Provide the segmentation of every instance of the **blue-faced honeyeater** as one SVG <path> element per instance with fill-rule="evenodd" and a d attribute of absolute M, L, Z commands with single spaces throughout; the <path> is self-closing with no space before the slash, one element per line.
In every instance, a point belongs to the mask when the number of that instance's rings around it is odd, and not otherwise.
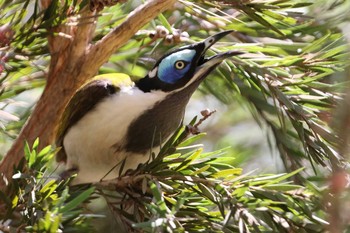
<path fill-rule="evenodd" d="M 211 57 L 206 58 L 205 53 L 212 45 L 232 31 L 225 31 L 209 37 L 201 42 L 181 47 L 168 53 L 159 59 L 145 77 L 134 82 L 125 74 L 115 74 L 99 75 L 88 82 L 77 91 L 68 104 L 62 118 L 56 139 L 56 143 L 61 149 L 57 155 L 57 161 L 66 163 L 66 170 L 76 171 L 77 177 L 72 181 L 76 184 L 83 183 L 98 182 L 102 178 L 115 178 L 119 175 L 120 163 L 124 166 L 123 170 L 134 169 L 141 163 L 145 162 L 149 159 L 150 151 L 156 151 L 160 146 L 179 126 L 183 118 L 186 106 L 194 92 L 202 81 L 226 58 L 240 54 L 240 52 L 232 51 L 217 54 Z"/>

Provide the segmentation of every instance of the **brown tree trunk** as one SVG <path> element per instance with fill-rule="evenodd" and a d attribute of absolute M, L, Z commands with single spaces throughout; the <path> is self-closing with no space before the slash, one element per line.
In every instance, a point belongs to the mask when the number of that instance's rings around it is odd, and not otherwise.
<path fill-rule="evenodd" d="M 0 172 L 2 179 L 0 179 L 0 190 L 6 193 L 7 189 L 6 183 L 11 181 L 14 166 L 16 166 L 23 157 L 24 151 L 24 142 L 26 141 L 31 145 L 37 137 L 40 139 L 39 149 L 53 143 L 54 137 L 58 123 L 66 105 L 71 97 L 80 85 L 97 73 L 100 66 L 102 66 L 115 51 L 129 40 L 137 31 L 161 12 L 172 7 L 176 0 L 151 0 L 140 6 L 130 13 L 126 20 L 94 45 L 90 44 L 91 40 L 91 36 L 95 27 L 93 13 L 87 11 L 81 14 L 81 20 L 86 20 L 78 26 L 74 27 L 62 26 L 54 29 L 53 31 L 64 33 L 67 37 L 53 36 L 48 37 L 51 56 L 51 61 L 45 89 L 33 112 L 16 140 L 0 164 Z"/>

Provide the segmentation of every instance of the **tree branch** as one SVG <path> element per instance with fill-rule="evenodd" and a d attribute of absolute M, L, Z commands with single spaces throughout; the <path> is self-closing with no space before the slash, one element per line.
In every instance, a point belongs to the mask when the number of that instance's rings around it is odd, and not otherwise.
<path fill-rule="evenodd" d="M 24 154 L 24 141 L 26 141 L 31 145 L 36 138 L 40 137 L 40 142 L 39 149 L 49 144 L 53 143 L 56 128 L 66 105 L 78 87 L 96 74 L 100 68 L 116 50 L 126 43 L 137 31 L 161 12 L 172 7 L 176 0 L 150 0 L 132 11 L 124 22 L 104 37 L 94 45 L 89 48 L 86 36 L 94 29 L 90 26 L 77 25 L 80 29 L 63 25 L 53 29 L 56 33 L 49 36 L 48 40 L 51 56 L 51 62 L 46 87 L 40 99 L 34 108 L 33 112 L 14 143 L 0 164 L 0 190 L 7 194 L 7 182 L 11 182 L 11 178 L 13 173 L 13 168 L 17 166 Z M 57 40 L 61 31 L 67 35 L 72 36 L 71 40 L 68 38 Z M 76 53 L 73 57 L 70 53 Z M 73 30 L 78 30 L 75 34 Z"/>
<path fill-rule="evenodd" d="M 69 64 L 73 64 L 73 68 L 79 60 L 80 59 L 85 55 L 87 49 L 92 38 L 92 33 L 95 28 L 96 17 L 92 17 L 95 13 L 92 12 L 86 9 L 82 13 L 78 19 L 76 23 L 77 23 L 76 31 L 73 42 L 72 42 L 70 54 L 69 59 Z"/>
<path fill-rule="evenodd" d="M 87 55 L 87 61 L 86 65 L 91 67 L 99 67 L 106 62 L 111 55 L 119 48 L 123 45 L 144 25 L 154 18 L 160 13 L 165 10 L 170 8 L 174 5 L 177 0 L 150 0 L 145 3 L 137 8 L 130 14 L 128 16 L 125 21 L 105 36 L 99 41 L 94 45 L 92 46 Z"/>

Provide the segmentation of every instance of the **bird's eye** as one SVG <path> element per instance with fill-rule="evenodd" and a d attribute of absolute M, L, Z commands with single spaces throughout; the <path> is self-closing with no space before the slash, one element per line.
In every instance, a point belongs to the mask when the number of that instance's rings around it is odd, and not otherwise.
<path fill-rule="evenodd" d="M 180 60 L 175 63 L 175 67 L 177 70 L 181 70 L 185 68 L 186 64 L 184 61 Z"/>

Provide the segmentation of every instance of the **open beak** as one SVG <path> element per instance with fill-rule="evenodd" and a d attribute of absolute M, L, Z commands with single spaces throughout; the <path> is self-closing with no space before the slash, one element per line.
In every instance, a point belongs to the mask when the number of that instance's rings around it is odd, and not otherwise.
<path fill-rule="evenodd" d="M 230 30 L 227 30 L 229 31 L 223 31 L 211 36 L 204 40 L 198 43 L 193 45 L 193 48 L 197 50 L 198 51 L 200 51 L 198 55 L 199 55 L 199 63 L 203 63 L 207 60 L 204 57 L 205 54 L 207 50 L 219 40 L 234 31 Z"/>
<path fill-rule="evenodd" d="M 214 69 L 224 60 L 227 58 L 238 55 L 243 54 L 242 52 L 238 51 L 229 51 L 221 53 L 219 53 L 210 57 L 205 57 L 205 54 L 208 49 L 218 41 L 225 36 L 234 31 L 231 30 L 227 30 L 229 31 L 223 31 L 211 36 L 204 40 L 195 44 L 191 45 L 191 48 L 196 50 L 197 52 L 196 62 L 197 64 L 194 76 L 193 76 L 192 80 L 201 80 L 203 79 Z"/>

